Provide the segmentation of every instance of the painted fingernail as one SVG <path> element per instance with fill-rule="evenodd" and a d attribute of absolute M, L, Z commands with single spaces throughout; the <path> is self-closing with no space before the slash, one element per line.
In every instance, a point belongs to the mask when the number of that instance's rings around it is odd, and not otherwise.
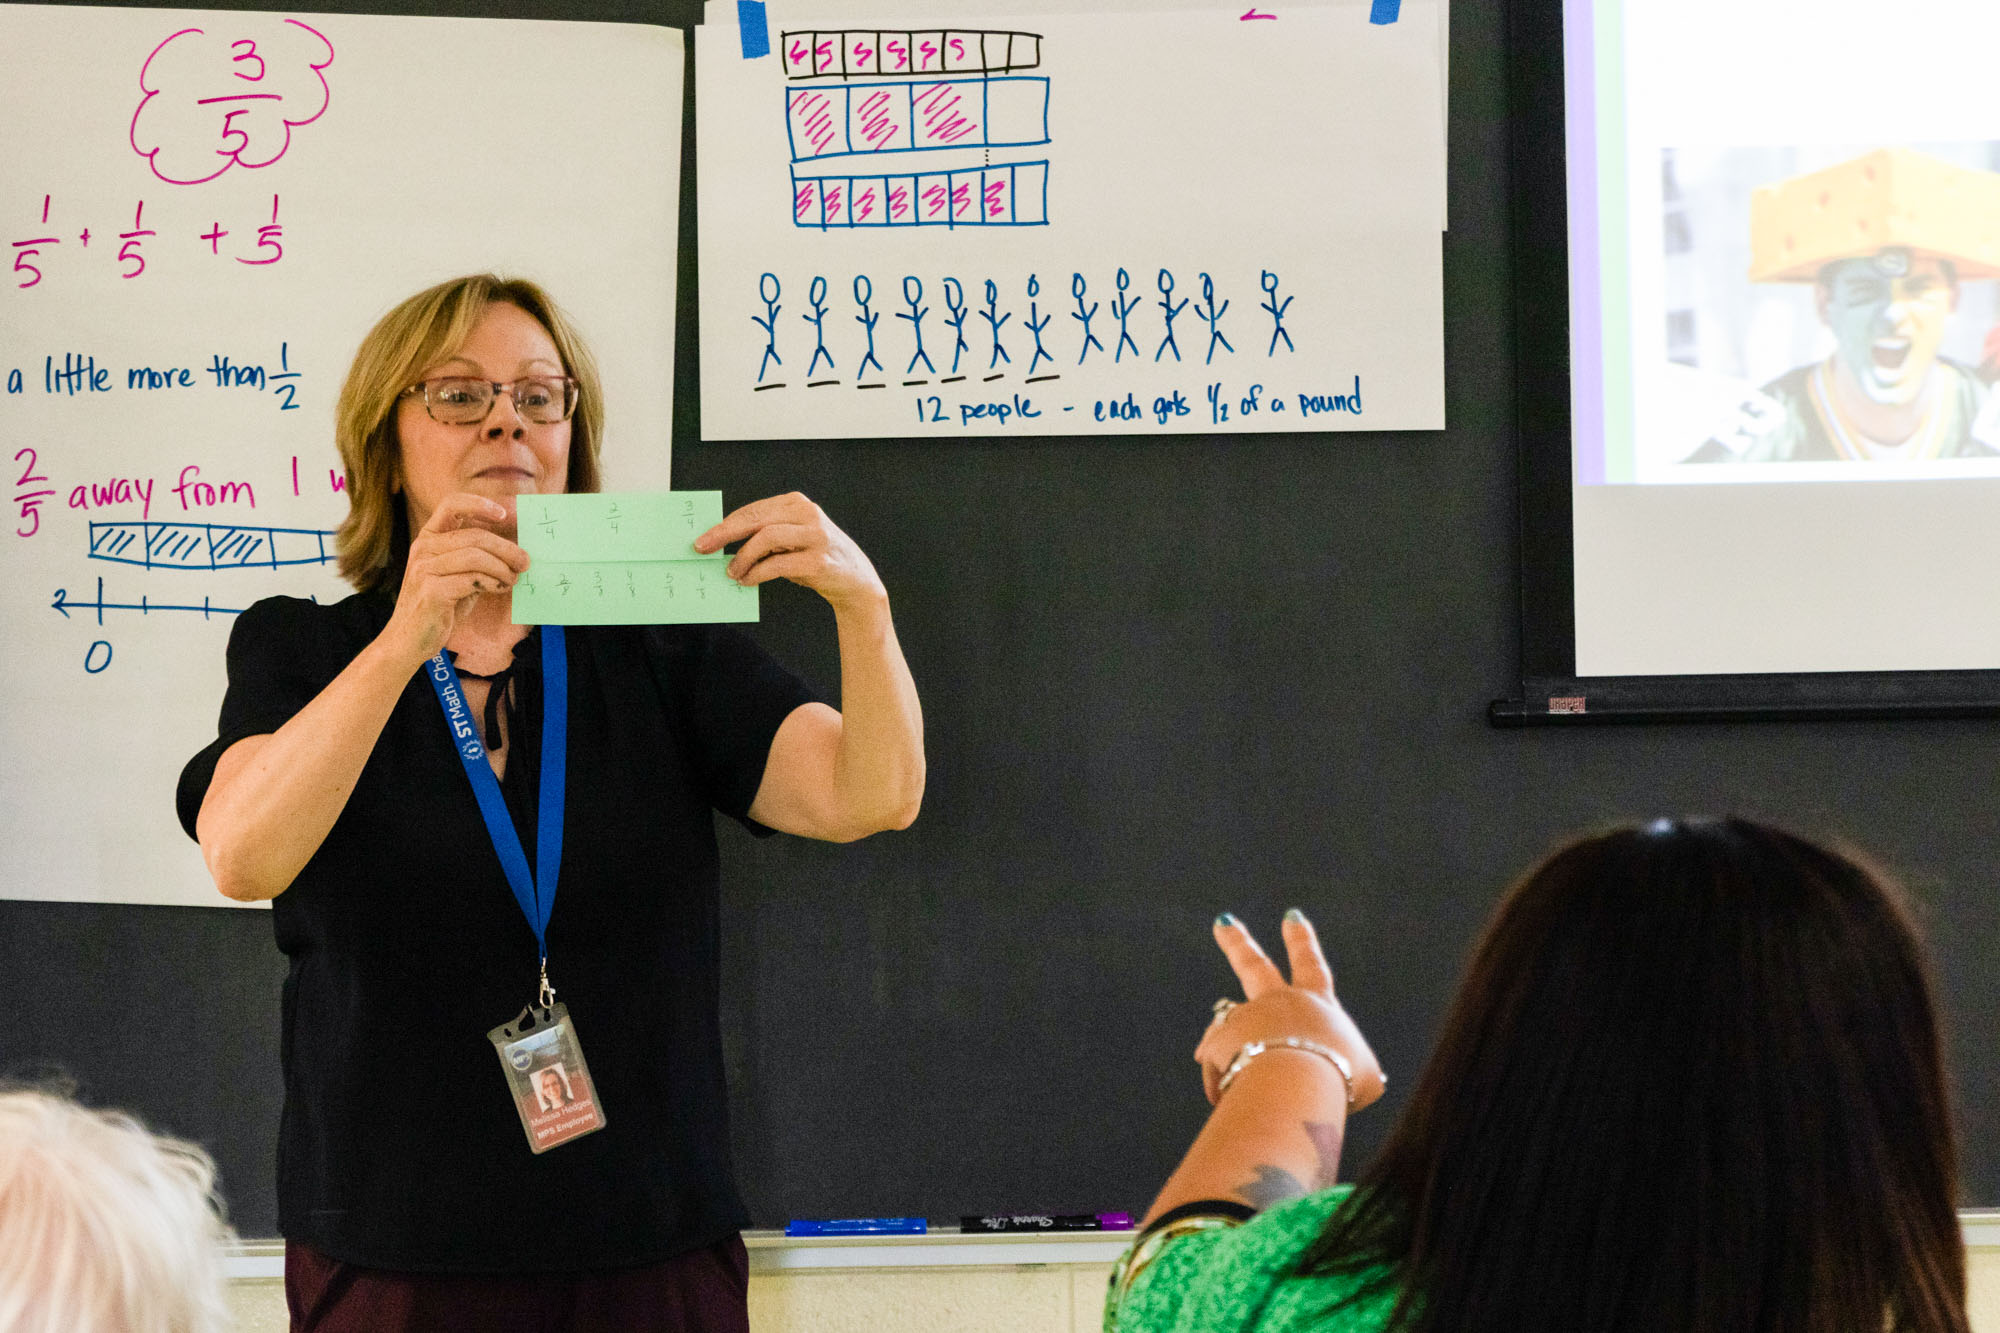
<path fill-rule="evenodd" d="M 1287 910 L 1284 916 L 1284 921 L 1300 924 L 1308 924 L 1305 916 L 1301 909 L 1294 907 Z"/>
<path fill-rule="evenodd" d="M 1239 923 L 1232 913 L 1225 911 L 1216 916 L 1215 925 L 1226 928 L 1233 928 Z"/>

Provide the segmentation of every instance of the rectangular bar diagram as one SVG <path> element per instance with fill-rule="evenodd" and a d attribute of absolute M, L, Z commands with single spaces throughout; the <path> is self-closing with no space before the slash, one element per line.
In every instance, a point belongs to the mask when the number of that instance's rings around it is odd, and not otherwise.
<path fill-rule="evenodd" d="M 155 569 L 213 570 L 261 568 L 330 563 L 335 557 L 331 531 L 219 524 L 114 521 L 89 523 L 89 558 Z"/>
<path fill-rule="evenodd" d="M 904 30 L 787 31 L 779 44 L 785 77 L 790 81 L 930 74 L 961 73 L 992 75 L 1039 67 L 1041 34 L 1014 31 Z"/>
<path fill-rule="evenodd" d="M 788 89 L 786 95 L 789 142 L 794 163 L 851 155 L 950 148 L 991 148 L 1033 146 L 1048 144 L 1049 79 L 1018 78 L 929 80 L 898 83 L 870 83 Z"/>
<path fill-rule="evenodd" d="M 949 227 L 1046 225 L 1048 163 L 1046 159 L 1003 166 L 882 176 L 793 176 L 793 225 L 816 229 L 917 226 Z"/>

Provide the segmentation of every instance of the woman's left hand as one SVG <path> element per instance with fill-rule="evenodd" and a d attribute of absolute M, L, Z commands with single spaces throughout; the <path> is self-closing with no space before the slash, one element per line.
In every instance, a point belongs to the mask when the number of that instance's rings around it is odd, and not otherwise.
<path fill-rule="evenodd" d="M 819 592 L 835 609 L 886 601 L 886 590 L 866 554 L 814 503 L 802 494 L 795 492 L 744 504 L 694 541 L 695 550 L 708 554 L 740 540 L 743 544 L 725 567 L 730 578 L 750 587 L 783 577 Z"/>

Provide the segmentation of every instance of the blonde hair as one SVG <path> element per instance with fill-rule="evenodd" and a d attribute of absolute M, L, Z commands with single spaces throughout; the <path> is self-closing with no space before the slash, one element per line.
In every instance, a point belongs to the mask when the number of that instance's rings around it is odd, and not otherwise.
<path fill-rule="evenodd" d="M 155 1135 L 128 1114 L 91 1110 L 43 1090 L 0 1091 L 0 1333 L 220 1333 L 229 1326 L 223 1294 L 222 1249 L 232 1236 L 213 1190 L 216 1169 L 209 1155 L 194 1144 Z"/>
<path fill-rule="evenodd" d="M 553 340 L 567 374 L 579 382 L 578 403 L 572 421 L 566 492 L 596 492 L 600 484 L 598 454 L 603 428 L 603 402 L 597 363 L 578 332 L 543 289 L 530 280 L 481 274 L 456 278 L 415 294 L 384 315 L 363 339 L 340 392 L 336 408 L 336 440 L 344 466 L 350 512 L 336 533 L 339 572 L 360 591 L 369 591 L 399 577 L 409 538 L 395 493 L 400 480 L 400 449 L 395 420 L 398 400 L 423 370 L 461 349 L 489 304 L 513 304 L 537 320 Z"/>

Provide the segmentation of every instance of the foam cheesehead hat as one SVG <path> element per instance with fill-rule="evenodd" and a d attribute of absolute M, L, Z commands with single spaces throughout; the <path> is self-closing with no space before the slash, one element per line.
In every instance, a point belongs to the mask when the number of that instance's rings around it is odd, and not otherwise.
<path fill-rule="evenodd" d="M 1812 282 L 1825 264 L 1844 259 L 1875 256 L 1905 272 L 1911 258 L 1933 258 L 1952 262 L 1960 279 L 2000 278 L 2000 173 L 1964 168 L 1904 147 L 1878 149 L 1846 162 L 1755 190 L 1751 203 L 1751 280 L 1759 282 Z"/>

